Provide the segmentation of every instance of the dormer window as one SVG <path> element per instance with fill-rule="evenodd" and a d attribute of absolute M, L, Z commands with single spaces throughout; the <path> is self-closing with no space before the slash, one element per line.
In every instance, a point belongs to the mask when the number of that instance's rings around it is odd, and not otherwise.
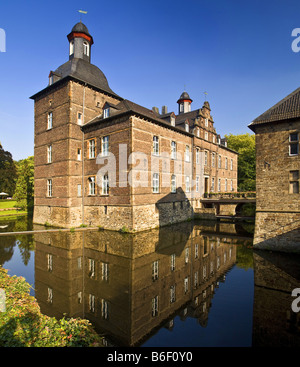
<path fill-rule="evenodd" d="M 49 85 L 52 85 L 53 83 L 53 77 L 52 73 L 49 77 Z"/>
<path fill-rule="evenodd" d="M 74 41 L 73 39 L 70 43 L 70 45 L 69 54 L 72 55 L 74 54 Z"/>
<path fill-rule="evenodd" d="M 103 118 L 108 118 L 109 116 L 109 108 L 105 108 L 103 111 Z"/>
<path fill-rule="evenodd" d="M 186 121 L 185 126 L 185 131 L 189 132 L 189 125 Z"/>
<path fill-rule="evenodd" d="M 83 51 L 84 55 L 89 56 L 89 46 L 87 42 L 84 42 L 83 45 Z"/>
<path fill-rule="evenodd" d="M 174 126 L 175 126 L 175 117 L 173 116 L 171 116 L 171 125 Z"/>

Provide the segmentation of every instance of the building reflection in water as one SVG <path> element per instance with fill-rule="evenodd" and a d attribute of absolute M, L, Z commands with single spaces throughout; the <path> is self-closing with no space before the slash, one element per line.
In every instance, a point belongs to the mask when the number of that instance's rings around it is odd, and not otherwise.
<path fill-rule="evenodd" d="M 190 222 L 137 234 L 124 234 L 107 231 L 100 231 L 41 233 L 34 235 L 35 245 L 35 295 L 40 305 L 42 312 L 50 316 L 62 317 L 64 313 L 71 317 L 83 317 L 89 319 L 99 333 L 105 335 L 108 345 L 125 346 L 139 346 L 161 327 L 172 329 L 174 317 L 179 315 L 183 319 L 188 316 L 196 318 L 202 326 L 206 325 L 211 302 L 215 289 L 236 262 L 236 244 L 245 239 L 237 234 L 236 229 L 232 224 L 221 223 L 205 225 L 196 225 Z M 252 245 L 252 237 L 247 239 Z"/>
<path fill-rule="evenodd" d="M 254 292 L 253 323 L 253 339 L 252 343 L 254 347 L 300 347 L 300 312 L 297 313 L 293 311 L 291 305 L 295 299 L 292 295 L 292 290 L 296 288 L 300 288 L 300 255 L 271 252 L 258 250 L 253 253 L 254 267 L 254 279 L 255 283 Z"/>

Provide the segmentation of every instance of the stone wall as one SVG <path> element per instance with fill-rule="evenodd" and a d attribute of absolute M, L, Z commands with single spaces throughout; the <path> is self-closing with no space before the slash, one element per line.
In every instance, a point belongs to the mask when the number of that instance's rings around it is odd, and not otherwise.
<path fill-rule="evenodd" d="M 287 122 L 283 122 L 266 126 L 256 126 L 256 218 L 254 242 L 254 247 L 262 249 L 269 249 L 283 251 L 300 252 L 300 240 L 298 229 L 300 226 L 300 206 L 299 193 L 292 193 L 290 188 L 291 176 L 291 171 L 300 171 L 300 164 L 299 155 L 289 155 L 289 134 L 300 130 L 300 121 Z"/>

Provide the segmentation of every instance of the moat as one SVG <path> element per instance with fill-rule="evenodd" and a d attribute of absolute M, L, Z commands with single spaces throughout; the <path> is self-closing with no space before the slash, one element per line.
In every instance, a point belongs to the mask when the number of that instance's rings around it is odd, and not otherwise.
<path fill-rule="evenodd" d="M 236 223 L 209 221 L 191 221 L 136 234 L 130 234 L 99 230 L 36 233 L 32 234 L 0 236 L 0 265 L 9 270 L 10 275 L 24 276 L 32 286 L 32 293 L 37 299 L 43 313 L 59 318 L 66 314 L 71 317 L 83 317 L 90 320 L 99 334 L 104 335 L 104 344 L 108 346 L 171 347 L 240 347 L 263 346 L 300 346 L 300 313 L 293 312 L 291 305 L 294 299 L 291 294 L 293 289 L 300 287 L 300 256 L 253 250 L 253 223 L 240 222 Z M 0 222 L 0 232 L 13 232 L 44 228 L 33 226 L 29 217 Z"/>

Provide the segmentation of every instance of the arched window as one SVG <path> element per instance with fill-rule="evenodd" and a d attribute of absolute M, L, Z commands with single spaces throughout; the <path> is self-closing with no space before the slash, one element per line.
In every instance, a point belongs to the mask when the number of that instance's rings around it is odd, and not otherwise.
<path fill-rule="evenodd" d="M 90 56 L 89 55 L 89 46 L 87 42 L 84 42 L 83 45 L 83 51 L 84 55 Z"/>
<path fill-rule="evenodd" d="M 74 43 L 73 39 L 70 43 L 70 51 L 69 49 L 70 55 L 74 54 Z"/>

